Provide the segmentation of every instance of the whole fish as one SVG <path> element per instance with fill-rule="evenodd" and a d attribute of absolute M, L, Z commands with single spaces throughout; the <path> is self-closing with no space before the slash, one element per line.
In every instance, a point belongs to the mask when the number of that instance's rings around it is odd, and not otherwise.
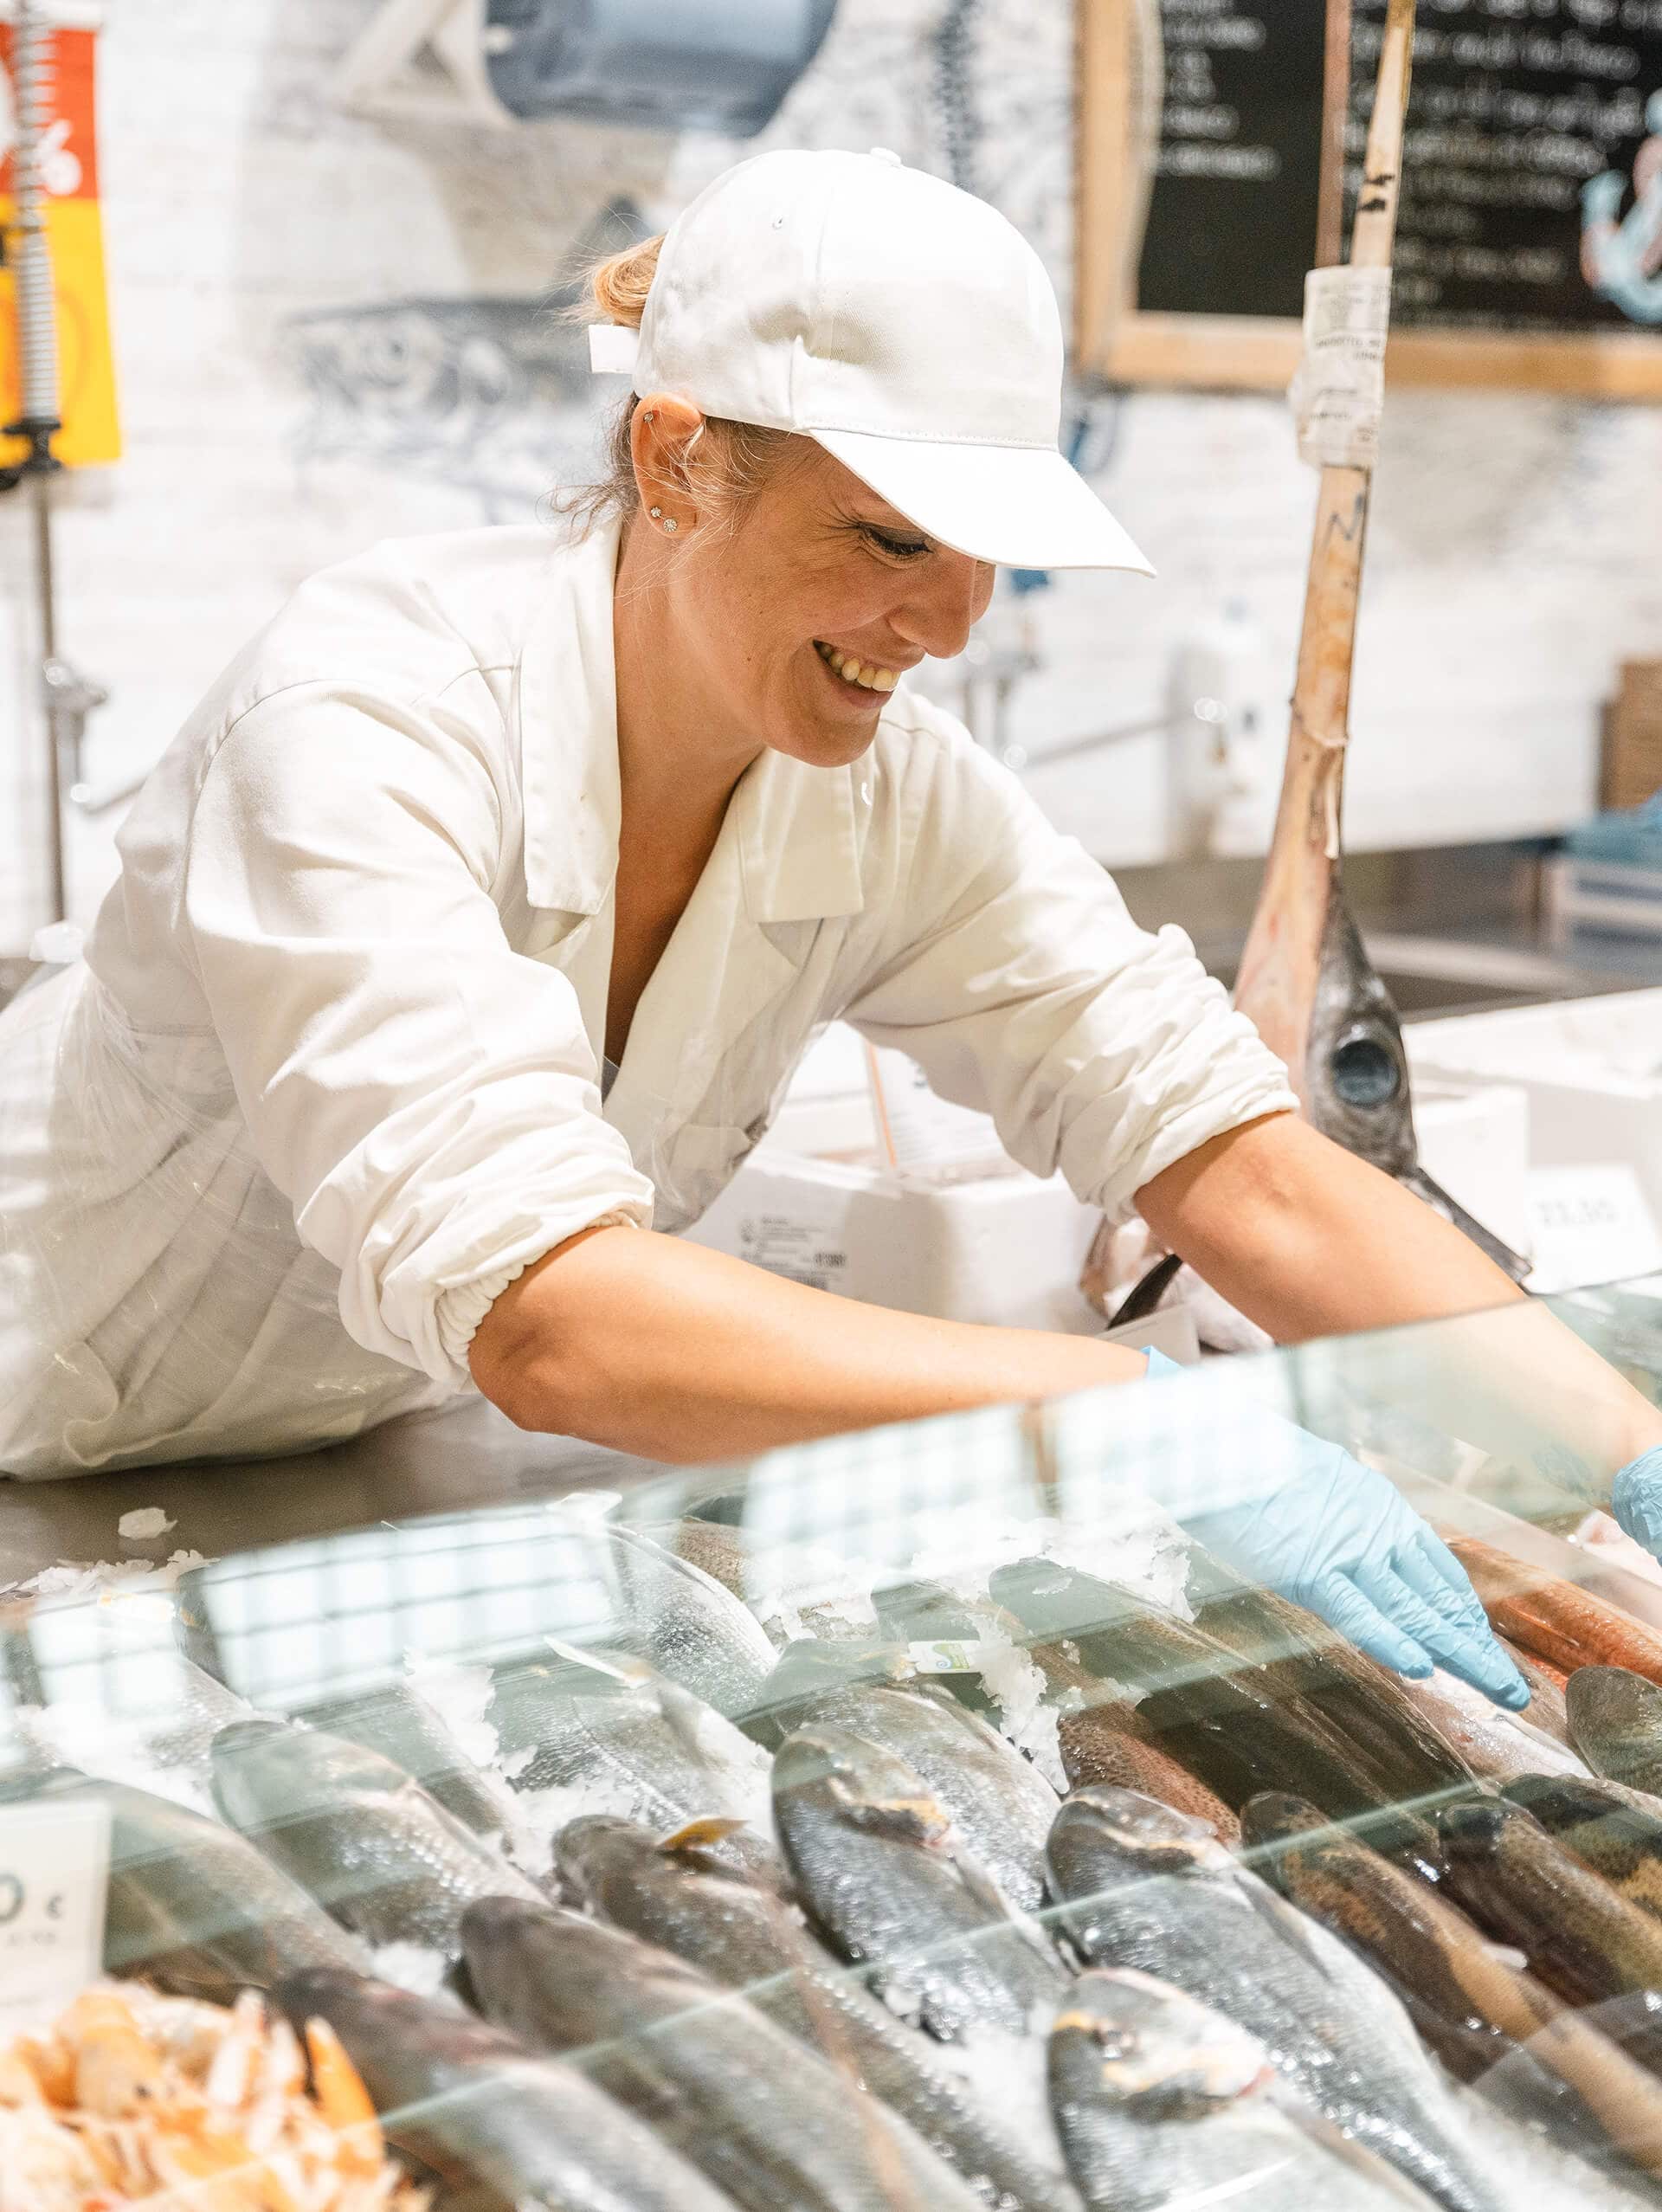
<path fill-rule="evenodd" d="M 1588 1665 L 1623 1667 L 1662 1684 L 1662 1637 L 1632 1616 L 1570 1583 L 1529 1564 L 1478 1538 L 1452 1534 L 1448 1542 L 1467 1572 L 1495 1629 L 1568 1675 Z"/>
<path fill-rule="evenodd" d="M 1278 2077 L 1263 2046 L 1235 2023 L 1150 1976 L 1127 1970 L 1090 1970 L 1075 1980 L 1050 2035 L 1050 2095 L 1072 2170 L 1091 2212 L 1182 2212 L 1207 2204 L 1247 2205 L 1255 2212 L 1401 2212 L 1404 2196 L 1394 2177 L 1373 2161 L 1335 2154 L 1269 2093 Z"/>
<path fill-rule="evenodd" d="M 557 1862 L 567 1889 L 597 1915 L 633 1934 L 654 1941 L 726 1988 L 740 1990 L 769 2019 L 862 2080 L 973 2187 L 1008 2212 L 1079 2212 L 1073 2191 L 1049 2161 L 935 2059 L 925 2038 L 904 2024 L 821 1945 L 794 1911 L 764 1889 L 712 1864 L 696 1833 L 660 1841 L 635 1823 L 599 1816 L 572 1822 L 557 1840 Z"/>
<path fill-rule="evenodd" d="M 1105 1698 L 1063 1712 L 1059 1724 L 1059 1747 L 1070 1788 L 1076 1790 L 1095 1784 L 1122 1787 L 1143 1793 L 1211 1825 L 1221 1842 L 1230 1846 L 1240 1841 L 1239 1816 L 1214 1793 L 1160 1745 L 1133 1706 Z"/>
<path fill-rule="evenodd" d="M 605 1575 L 616 1616 L 602 1641 L 643 1658 L 652 1667 L 725 1716 L 750 1711 L 775 1662 L 775 1648 L 748 1608 L 710 1574 L 634 1531 L 607 1524 L 595 1528 L 590 1538 L 597 1570 Z"/>
<path fill-rule="evenodd" d="M 649 2121 L 656 2132 L 750 2212 L 872 2212 L 890 2205 L 970 2212 L 982 2202 L 896 2114 L 751 2008 L 660 1948 L 555 1906 L 491 1899 L 470 1906 L 463 1927 L 469 1983 L 486 2015 L 538 2048 L 583 2054 L 583 2067 L 609 2094 Z"/>
<path fill-rule="evenodd" d="M 420 1783 L 445 1809 L 481 1839 L 500 1843 L 507 1829 L 512 1813 L 483 1773 L 467 1758 L 437 1712 L 408 1682 L 394 1681 L 382 1686 L 310 1704 L 296 1710 L 291 1718 L 385 1756 Z"/>
<path fill-rule="evenodd" d="M 1159 1744 L 1235 1810 L 1263 1789 L 1283 1789 L 1309 1796 L 1333 1817 L 1369 1818 L 1382 1846 L 1402 1849 L 1428 1861 L 1435 1852 L 1430 1824 L 1398 1803 L 1395 1790 L 1371 1769 L 1359 1748 L 1312 1704 L 1204 1631 L 1117 1587 L 1047 1558 L 1029 1558 L 1000 1568 L 992 1576 L 993 1593 L 1038 1637 L 1073 1642 L 1082 1665 L 1100 1677 L 1146 1690 L 1136 1705 L 1139 1719 Z"/>
<path fill-rule="evenodd" d="M 243 1988 L 271 1989 L 286 1977 L 312 1967 L 367 1971 L 370 1955 L 283 1872 L 235 1832 L 169 1799 L 61 1768 L 0 1785 L 0 1803 L 61 1796 L 102 1802 L 110 1812 L 113 1833 L 102 1960 L 108 1973 L 140 1977 L 176 1994 L 230 2005 Z"/>
<path fill-rule="evenodd" d="M 1012 1905 L 1022 1912 L 1037 1912 L 1045 1901 L 1042 1852 L 1060 1798 L 1031 1764 L 984 1720 L 965 1710 L 946 1693 L 925 1686 L 905 1688 L 853 1685 L 815 1701 L 805 1725 L 841 1726 L 903 1758 L 945 1809 L 971 1855 Z"/>
<path fill-rule="evenodd" d="M 1090 1964 L 1131 1968 L 1176 1985 L 1260 2039 L 1277 2066 L 1335 2125 L 1382 2157 L 1451 2212 L 1493 2211 L 1497 2200 L 1466 2148 L 1446 2091 L 1427 2060 L 1401 2006 L 1386 1985 L 1324 1929 L 1297 1914 L 1227 1854 L 1199 1822 L 1126 1790 L 1091 1788 L 1067 1799 L 1056 1817 L 1047 1855 L 1050 1885 L 1075 1946 Z"/>
<path fill-rule="evenodd" d="M 591 1650 L 579 1656 L 536 1659 L 499 1666 L 489 1716 L 498 1732 L 504 1774 L 523 1798 L 544 1800 L 552 1810 L 555 1828 L 582 1813 L 613 1813 L 663 1830 L 714 1815 L 750 1823 L 714 1848 L 738 1870 L 777 1868 L 771 1846 L 767 1754 L 720 1713 L 632 1656 Z"/>
<path fill-rule="evenodd" d="M 279 1997 L 297 2030 L 316 2017 L 330 2023 L 362 2080 L 392 2145 L 448 2184 L 444 2203 L 464 2198 L 467 2212 L 732 2212 L 732 2201 L 577 2070 L 536 2054 L 498 2028 L 373 1979 L 335 1970 L 298 1974 L 280 1986 Z"/>
<path fill-rule="evenodd" d="M 1662 2086 L 1530 1975 L 1508 1964 L 1464 1912 L 1298 1799 L 1266 1794 L 1246 1807 L 1242 1826 L 1256 1866 L 1285 1899 L 1349 1943 L 1395 1988 L 1424 2039 L 1459 2079 L 1476 2081 L 1502 2065 L 1515 2080 L 1520 2056 L 1569 2086 L 1623 2152 L 1651 2173 L 1662 2173 Z"/>
<path fill-rule="evenodd" d="M 1638 1809 L 1606 1782 L 1530 1774 L 1507 1783 L 1503 1794 L 1530 1813 L 1563 1847 L 1603 1878 L 1633 1906 L 1662 1920 L 1662 1815 Z"/>
<path fill-rule="evenodd" d="M 1581 1758 L 1566 1744 L 1533 1724 L 1533 1707 L 1516 1715 L 1495 1706 L 1483 1693 L 1439 1668 L 1426 1679 L 1401 1683 L 1405 1696 L 1456 1749 L 1472 1775 L 1503 1783 L 1527 1771 L 1583 1776 L 1587 1770 Z"/>
<path fill-rule="evenodd" d="M 963 1854 L 950 1815 L 907 1763 L 845 1729 L 827 1725 L 800 1730 L 782 1746 L 774 1764 L 774 1809 L 780 1840 L 808 1917 L 843 1957 L 866 1968 L 873 1987 L 915 2007 L 925 2027 L 948 2041 L 979 2028 L 1025 2035 L 1039 2009 L 1055 2004 L 1066 1981 L 1059 1961 L 1008 1914 L 986 1879 Z"/>
<path fill-rule="evenodd" d="M 1475 1777 L 1457 1738 L 1452 1738 L 1404 1680 L 1371 1658 L 1311 1612 L 1268 1591 L 1249 1587 L 1229 1577 L 1229 1587 L 1202 1607 L 1197 1624 L 1243 1657 L 1263 1665 L 1271 1686 L 1306 1700 L 1328 1719 L 1365 1759 L 1384 1792 L 1395 1799 L 1431 1799 L 1466 1791 Z"/>
<path fill-rule="evenodd" d="M 1565 1696 L 1572 1742 L 1597 1774 L 1653 1794 L 1662 1792 L 1662 1686 L 1620 1666 L 1586 1666 L 1571 1675 Z"/>
<path fill-rule="evenodd" d="M 403 1942 L 432 1950 L 453 1964 L 459 1956 L 461 1913 L 470 1899 L 494 1894 L 538 1896 L 527 1880 L 456 1820 L 401 1769 L 378 1753 L 319 1731 L 267 1719 L 233 1724 L 215 1740 L 214 1791 L 223 1817 L 315 1897 L 337 1920 L 374 1946 Z"/>
<path fill-rule="evenodd" d="M 1454 1899 L 1491 1936 L 1521 1951 L 1535 1975 L 1571 2004 L 1586 2005 L 1631 1992 L 1662 1991 L 1662 1928 L 1556 1841 L 1523 1807 L 1500 1799 L 1451 1807 L 1440 1815 L 1446 1858 L 1445 1884 Z"/>
<path fill-rule="evenodd" d="M 870 1639 L 877 1626 L 870 1603 L 859 1590 L 841 1590 L 828 1599 L 816 1589 L 812 1596 L 784 1581 L 793 1568 L 788 1546 L 783 1553 L 756 1544 L 743 1525 L 690 1516 L 664 1529 L 643 1532 L 723 1585 L 754 1614 L 776 1648 L 783 1650 L 796 1631 L 821 1642 Z"/>

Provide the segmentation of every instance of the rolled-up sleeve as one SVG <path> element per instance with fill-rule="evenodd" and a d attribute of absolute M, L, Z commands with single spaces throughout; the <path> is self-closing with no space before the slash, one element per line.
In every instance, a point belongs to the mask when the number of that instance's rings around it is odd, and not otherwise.
<path fill-rule="evenodd" d="M 1153 935 L 1135 925 L 1113 880 L 1075 842 L 1055 830 L 1012 776 L 962 738 L 927 727 L 916 742 L 937 750 L 910 829 L 910 874 L 898 906 L 908 936 L 888 945 L 845 1014 L 871 1041 L 911 1054 L 943 1097 L 991 1112 L 1007 1151 L 1031 1171 L 1047 1177 L 1060 1170 L 1077 1195 L 1118 1222 L 1131 1212 L 1135 1193 L 1163 1170 L 1214 1137 L 1272 1112 L 1297 1109 L 1285 1068 L 1204 970 L 1182 931 L 1169 925 Z"/>
<path fill-rule="evenodd" d="M 300 1238 L 340 1270 L 340 1319 L 355 1342 L 460 1389 L 467 1383 L 467 1346 L 489 1304 L 517 1274 L 572 1234 L 604 1220 L 649 1224 L 653 1190 L 601 1113 L 595 1062 L 571 983 L 557 970 L 512 951 L 491 891 L 501 859 L 503 802 L 477 732 L 478 702 L 441 697 L 407 705 L 325 684 L 300 684 L 252 708 L 224 737 L 204 777 L 192 818 L 185 880 L 184 931 L 261 1164 L 293 1206 Z"/>

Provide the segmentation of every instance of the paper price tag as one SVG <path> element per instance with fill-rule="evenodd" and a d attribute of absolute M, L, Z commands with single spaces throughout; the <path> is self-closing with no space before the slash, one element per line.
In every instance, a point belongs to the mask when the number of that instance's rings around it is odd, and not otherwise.
<path fill-rule="evenodd" d="M 1384 356 L 1389 326 L 1392 271 L 1337 267 L 1310 271 L 1306 279 L 1303 357 L 1288 395 L 1296 416 L 1300 457 L 1313 467 L 1372 468 L 1377 460 L 1384 396 Z"/>
<path fill-rule="evenodd" d="M 1662 1236 L 1633 1168 L 1625 1163 L 1594 1164 L 1532 1168 L 1527 1179 L 1534 1267 L 1528 1284 L 1532 1291 L 1547 1293 L 1640 1277 L 1662 1267 Z"/>
<path fill-rule="evenodd" d="M 46 1800 L 0 1809 L 0 2038 L 48 2022 L 101 1972 L 110 1851 L 110 1820 L 108 1805 L 93 1801 Z"/>

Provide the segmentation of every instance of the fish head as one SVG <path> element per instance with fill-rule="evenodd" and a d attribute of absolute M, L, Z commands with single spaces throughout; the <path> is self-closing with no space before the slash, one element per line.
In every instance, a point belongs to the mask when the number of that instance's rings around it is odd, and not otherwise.
<path fill-rule="evenodd" d="M 957 1842 L 950 1817 L 906 1762 L 848 1730 L 827 1723 L 799 1729 L 785 1740 L 774 1761 L 773 1784 L 776 1797 L 800 1791 L 819 1797 L 849 1825 L 921 1848 L 945 1851 Z"/>
<path fill-rule="evenodd" d="M 1607 1819 L 1627 1809 L 1619 1798 L 1598 1783 L 1571 1775 L 1530 1774 L 1514 1777 L 1502 1784 L 1502 1795 L 1552 1830 Z"/>
<path fill-rule="evenodd" d="M 1259 1853 L 1273 1853 L 1277 1847 L 1295 1847 L 1306 1837 L 1335 1835 L 1335 1825 L 1328 1815 L 1310 1802 L 1287 1792 L 1262 1791 L 1251 1797 L 1240 1811 L 1242 1841 Z"/>
<path fill-rule="evenodd" d="M 1275 2075 L 1263 2047 L 1246 2031 L 1195 1999 L 1149 1975 L 1128 1968 L 1087 1970 L 1076 1980 L 1054 2022 L 1053 2038 L 1073 2045 L 1102 2092 L 1139 2118 L 1166 2119 L 1200 2118 L 1267 2087 Z"/>
<path fill-rule="evenodd" d="M 1570 1674 L 1566 1688 L 1566 1710 L 1571 1738 L 1579 1746 L 1598 1747 L 1652 1736 L 1662 1741 L 1662 1687 L 1628 1669 L 1614 1666 L 1584 1666 Z"/>
<path fill-rule="evenodd" d="M 554 1840 L 554 1861 L 561 1878 L 574 1893 L 593 1902 L 597 1888 L 612 1874 L 636 1871 L 650 1864 L 657 1854 L 657 1842 L 649 1828 L 619 1815 L 583 1815 L 565 1823 Z"/>
<path fill-rule="evenodd" d="M 381 1754 L 324 1732 L 276 1719 L 252 1718 L 236 1720 L 216 1732 L 210 1748 L 214 1796 L 224 1817 L 235 1827 L 251 1828 L 283 1822 L 315 1812 L 337 1809 L 344 1796 L 372 1791 L 383 1793 L 412 1787 L 406 1771 Z"/>
<path fill-rule="evenodd" d="M 1301 1094 L 1310 1119 L 1321 1132 L 1394 1177 L 1414 1167 L 1418 1160 L 1407 1057 L 1397 1012 L 1365 949 L 1335 876 L 1331 889 L 1309 1022 Z"/>
<path fill-rule="evenodd" d="M 1137 1791 L 1111 1784 L 1090 1784 L 1070 1795 L 1058 1811 L 1052 1835 L 1060 1841 L 1073 1838 L 1091 1849 L 1093 1856 L 1118 1865 L 1125 1873 L 1181 1873 L 1214 1867 L 1222 1855 L 1214 1828 L 1208 1822 Z"/>
<path fill-rule="evenodd" d="M 1451 1864 L 1491 1863 L 1501 1855 L 1517 1823 L 1536 1828 L 1537 1825 L 1527 1812 L 1503 1799 L 1487 1797 L 1460 1802 L 1441 1808 L 1437 1814 L 1437 1829 Z"/>

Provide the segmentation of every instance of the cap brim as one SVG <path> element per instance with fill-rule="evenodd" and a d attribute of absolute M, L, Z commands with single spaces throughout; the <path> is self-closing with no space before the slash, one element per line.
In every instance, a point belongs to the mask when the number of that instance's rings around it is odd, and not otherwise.
<path fill-rule="evenodd" d="M 928 536 L 978 561 L 1029 569 L 1099 568 L 1156 574 L 1150 563 L 1066 458 L 1053 448 L 931 442 L 823 429 L 810 433 L 821 446 Z"/>

